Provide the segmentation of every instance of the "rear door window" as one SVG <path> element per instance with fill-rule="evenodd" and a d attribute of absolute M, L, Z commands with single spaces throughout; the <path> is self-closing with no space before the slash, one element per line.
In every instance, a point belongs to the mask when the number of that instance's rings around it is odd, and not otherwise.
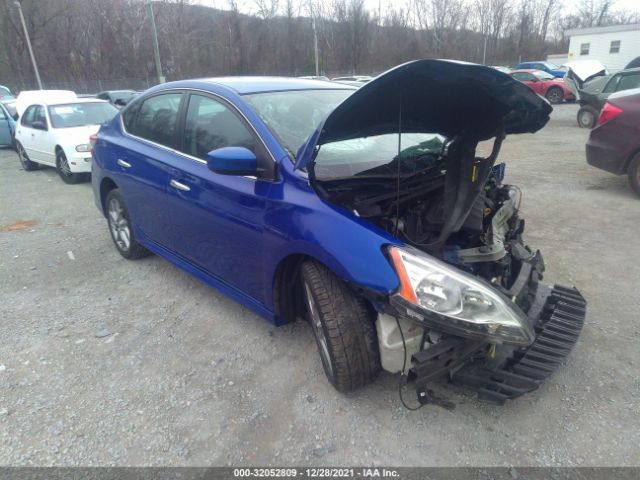
<path fill-rule="evenodd" d="M 131 134 L 164 146 L 171 147 L 175 147 L 175 136 L 178 117 L 178 113 L 183 95 L 182 93 L 168 93 L 154 96 L 143 101 L 134 119 L 130 123 L 128 130 Z"/>
<path fill-rule="evenodd" d="M 42 122 L 46 129 L 47 127 L 47 121 L 44 107 L 39 105 L 37 105 L 34 113 L 34 117 L 33 121 L 36 122 Z"/>
<path fill-rule="evenodd" d="M 34 120 L 34 116 L 36 108 L 36 107 L 37 106 L 33 105 L 27 108 L 27 109 L 22 116 L 21 120 L 21 124 L 26 127 L 30 127 Z"/>

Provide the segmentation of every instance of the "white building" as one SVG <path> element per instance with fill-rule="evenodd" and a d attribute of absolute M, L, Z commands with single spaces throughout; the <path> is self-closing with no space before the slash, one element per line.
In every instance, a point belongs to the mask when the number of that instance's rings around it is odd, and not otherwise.
<path fill-rule="evenodd" d="M 633 59 L 640 56 L 640 24 L 628 24 L 626 25 L 618 25 L 566 30 L 564 35 L 570 37 L 568 57 L 570 61 L 585 59 L 595 59 L 605 65 L 611 73 L 623 69 Z"/>

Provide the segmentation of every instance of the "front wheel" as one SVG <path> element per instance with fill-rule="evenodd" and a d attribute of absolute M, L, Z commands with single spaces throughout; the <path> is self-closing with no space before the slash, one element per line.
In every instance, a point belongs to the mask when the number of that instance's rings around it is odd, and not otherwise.
<path fill-rule="evenodd" d="M 71 171 L 67 158 L 63 151 L 59 150 L 56 154 L 56 169 L 59 175 L 64 182 L 68 184 L 75 184 L 82 180 L 85 177 L 80 173 L 75 173 Z"/>
<path fill-rule="evenodd" d="M 551 87 L 547 92 L 545 96 L 550 103 L 553 104 L 558 104 L 562 102 L 564 97 L 562 89 L 561 89 L 557 87 Z"/>
<path fill-rule="evenodd" d="M 627 170 L 629 184 L 633 191 L 638 195 L 640 195 L 640 153 L 637 153 L 631 161 Z"/>
<path fill-rule="evenodd" d="M 23 147 L 20 143 L 16 141 L 16 147 L 19 158 L 22 168 L 26 171 L 33 171 L 39 169 L 39 164 L 30 160 L 27 155 Z"/>
<path fill-rule="evenodd" d="M 331 384 L 340 392 L 352 391 L 371 383 L 379 374 L 381 367 L 377 336 L 373 316 L 364 300 L 358 296 L 340 279 L 325 267 L 313 261 L 307 261 L 302 266 L 302 280 L 308 315 L 322 362 L 324 371 Z"/>
<path fill-rule="evenodd" d="M 114 189 L 109 192 L 106 198 L 105 203 L 107 211 L 107 220 L 112 239 L 118 251 L 124 258 L 132 260 L 146 256 L 151 253 L 139 243 L 135 237 L 129 213 L 123 198 L 118 189 Z"/>
<path fill-rule="evenodd" d="M 597 110 L 592 107 L 588 106 L 584 106 L 579 109 L 577 116 L 577 122 L 581 128 L 586 128 L 590 129 L 594 127 L 596 123 L 598 116 Z"/>

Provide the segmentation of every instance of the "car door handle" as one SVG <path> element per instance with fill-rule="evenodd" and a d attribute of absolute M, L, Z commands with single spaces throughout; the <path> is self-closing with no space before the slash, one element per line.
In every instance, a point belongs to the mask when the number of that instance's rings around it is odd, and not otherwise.
<path fill-rule="evenodd" d="M 173 179 L 169 182 L 172 187 L 182 191 L 190 191 L 190 187 Z"/>
<path fill-rule="evenodd" d="M 116 163 L 122 167 L 126 168 L 130 168 L 131 166 L 131 164 L 121 159 L 118 159 Z"/>

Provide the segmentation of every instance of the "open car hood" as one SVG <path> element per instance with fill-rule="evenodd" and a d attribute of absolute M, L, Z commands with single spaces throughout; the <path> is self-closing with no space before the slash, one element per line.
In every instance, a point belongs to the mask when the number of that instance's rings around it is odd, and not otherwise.
<path fill-rule="evenodd" d="M 400 127 L 403 133 L 437 133 L 449 138 L 462 134 L 484 140 L 494 137 L 499 132 L 510 134 L 536 132 L 546 124 L 552 109 L 548 102 L 522 83 L 495 69 L 475 64 L 454 61 L 425 59 L 413 61 L 391 69 L 360 88 L 333 110 L 296 154 L 296 168 L 308 167 L 313 161 L 320 145 L 343 140 L 398 132 Z"/>
<path fill-rule="evenodd" d="M 564 79 L 566 85 L 579 101 L 582 95 L 582 90 L 587 90 L 587 82 L 594 83 L 594 87 L 592 93 L 599 93 L 604 86 L 602 81 L 595 83 L 597 77 L 607 77 L 609 74 L 605 66 L 600 62 L 596 60 L 578 60 L 566 63 L 565 65 L 568 69 Z"/>

